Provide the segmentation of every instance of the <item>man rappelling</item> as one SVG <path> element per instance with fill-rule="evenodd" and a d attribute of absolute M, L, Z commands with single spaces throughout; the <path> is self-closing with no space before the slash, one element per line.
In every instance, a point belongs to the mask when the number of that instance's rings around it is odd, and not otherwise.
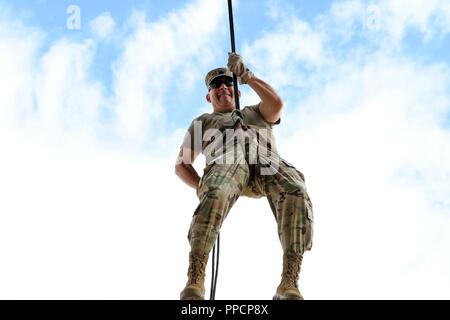
<path fill-rule="evenodd" d="M 280 123 L 280 117 L 283 106 L 282 100 L 271 86 L 256 76 L 247 68 L 239 55 L 231 53 L 228 59 L 227 68 L 217 68 L 208 72 L 205 79 L 205 84 L 208 90 L 206 100 L 212 105 L 213 111 L 202 115 L 192 121 L 182 145 L 176 166 L 176 174 L 187 184 L 196 190 L 200 202 L 194 213 L 188 235 L 190 246 L 188 276 L 187 284 L 180 295 L 180 299 L 195 300 L 204 299 L 205 292 L 204 283 L 207 262 L 223 222 L 232 206 L 240 196 L 259 197 L 266 196 L 278 225 L 278 233 L 283 251 L 283 268 L 281 280 L 273 299 L 280 300 L 299 300 L 303 299 L 298 287 L 298 280 L 303 254 L 312 247 L 313 225 L 312 204 L 307 192 L 303 174 L 278 155 L 273 137 L 272 127 Z M 236 112 L 235 96 L 241 93 L 234 88 L 233 73 L 241 84 L 245 84 L 254 90 L 261 100 L 258 104 L 246 107 L 240 112 Z M 200 151 L 205 156 L 207 165 L 201 178 L 192 165 Z"/>

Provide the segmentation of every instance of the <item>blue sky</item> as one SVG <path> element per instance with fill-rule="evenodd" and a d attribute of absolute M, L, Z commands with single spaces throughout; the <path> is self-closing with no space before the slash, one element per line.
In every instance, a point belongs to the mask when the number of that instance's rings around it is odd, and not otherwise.
<path fill-rule="evenodd" d="M 95 298 L 176 299 L 184 283 L 187 252 L 186 232 L 198 199 L 173 173 L 173 164 L 185 130 L 193 118 L 212 109 L 205 99 L 204 75 L 210 69 L 224 64 L 230 47 L 226 1 L 199 0 L 185 1 L 0 1 L 0 145 L 3 151 L 0 166 L 0 195 L 0 254 L 8 263 L 0 264 L 0 298 Z M 335 1 L 243 0 L 234 2 L 237 49 L 254 73 L 271 84 L 285 101 L 282 122 L 275 130 L 280 154 L 304 173 L 315 211 L 315 245 L 305 257 L 300 285 L 305 298 L 317 299 L 449 298 L 450 242 L 450 168 L 450 3 L 445 0 L 349 0 Z M 241 198 L 224 224 L 220 287 L 216 296 L 221 299 L 264 299 L 272 297 L 280 271 L 280 252 L 274 222 L 266 201 Z M 69 30 L 66 26 L 68 5 L 77 5 L 81 11 L 81 29 Z M 241 105 L 258 103 L 258 96 L 242 85 Z M 257 219 L 260 227 L 248 237 L 248 229 Z M 169 272 L 174 277 L 169 285 L 160 275 Z M 255 291 L 234 290 L 242 282 Z M 201 174 L 201 159 L 194 165 Z M 254 265 L 265 266 L 255 273 Z M 167 263 L 154 263 L 165 258 Z"/>
<path fill-rule="evenodd" d="M 95 1 L 80 1 L 76 2 L 48 0 L 36 1 L 22 1 L 12 3 L 2 0 L 2 7 L 7 9 L 8 17 L 18 17 L 25 24 L 40 30 L 45 34 L 45 40 L 40 43 L 40 54 L 44 54 L 56 41 L 63 39 L 76 42 L 82 42 L 93 37 L 92 30 L 88 23 L 104 12 L 108 12 L 115 23 L 115 35 L 108 41 L 98 42 L 93 53 L 93 60 L 88 72 L 90 77 L 100 82 L 107 96 L 112 94 L 114 81 L 113 66 L 123 52 L 123 41 L 133 33 L 133 29 L 130 25 L 130 16 L 137 11 L 145 15 L 145 21 L 150 24 L 164 21 L 169 16 L 186 7 L 189 2 L 183 1 L 129 1 L 125 2 Z M 315 29 L 327 18 L 333 1 L 281 1 L 277 0 L 261 2 L 262 1 L 235 1 L 236 38 L 238 50 L 270 32 L 279 25 L 281 15 L 290 15 L 308 23 Z M 334 30 L 328 26 L 323 30 L 331 36 L 330 43 L 334 56 L 343 60 L 354 54 L 361 55 L 357 50 L 363 50 L 367 52 L 375 51 L 379 43 L 379 30 L 371 30 L 367 28 L 366 21 L 372 18 L 380 20 L 383 24 L 382 7 L 378 5 L 380 17 L 374 15 L 373 11 L 365 9 L 360 12 L 358 17 L 353 17 L 351 32 L 334 34 Z M 399 51 L 415 59 L 430 63 L 445 62 L 449 60 L 450 44 L 448 37 L 444 32 L 426 39 L 416 25 L 408 28 L 401 42 Z M 186 124 L 186 119 L 195 115 L 202 101 L 203 89 L 201 81 L 196 82 L 184 90 L 182 94 L 171 95 L 166 94 L 164 98 L 171 115 L 163 121 L 167 131 Z M 228 21 L 226 15 L 221 15 L 217 28 L 218 36 L 221 40 L 213 44 L 222 52 L 208 62 L 208 66 L 200 71 L 204 72 L 213 67 L 224 63 L 230 45 L 227 27 Z M 69 6 L 75 4 L 81 9 L 81 28 L 77 30 L 68 30 L 65 23 L 69 16 L 66 11 Z M 304 76 L 315 75 L 318 69 L 299 65 Z M 111 115 L 105 108 L 102 113 L 105 117 L 105 122 Z M 271 13 L 271 8 L 278 8 L 278 18 Z M 308 93 L 309 88 L 305 88 L 304 94 L 294 98 L 304 98 Z M 178 86 L 169 84 L 168 90 Z M 364 5 L 368 8 L 373 2 L 368 2 Z M 181 84 L 175 78 L 170 82 Z M 284 94 L 291 95 L 293 90 L 289 90 Z M 197 74 L 196 79 L 200 81 L 202 77 Z M 435 19 L 432 15 L 431 20 Z"/>

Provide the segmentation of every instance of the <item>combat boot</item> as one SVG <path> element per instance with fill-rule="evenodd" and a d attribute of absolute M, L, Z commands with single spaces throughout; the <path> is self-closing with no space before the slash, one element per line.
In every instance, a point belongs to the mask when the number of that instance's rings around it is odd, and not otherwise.
<path fill-rule="evenodd" d="M 299 291 L 298 286 L 298 282 L 300 270 L 302 259 L 302 255 L 298 253 L 285 253 L 283 257 L 283 270 L 281 282 L 277 289 L 276 293 L 273 298 L 273 300 L 303 300 L 303 297 Z"/>
<path fill-rule="evenodd" d="M 190 252 L 189 257 L 188 280 L 184 289 L 180 294 L 180 300 L 204 300 L 205 290 L 204 284 L 205 276 L 205 270 L 209 256 L 206 254 L 197 254 Z"/>

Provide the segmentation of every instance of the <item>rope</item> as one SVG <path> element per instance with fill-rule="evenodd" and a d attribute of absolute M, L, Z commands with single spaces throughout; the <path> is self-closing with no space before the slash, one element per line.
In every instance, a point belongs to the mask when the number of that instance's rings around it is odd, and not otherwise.
<path fill-rule="evenodd" d="M 218 274 L 219 262 L 219 257 L 220 239 L 220 235 L 219 233 L 216 243 L 213 248 L 212 257 L 212 272 L 211 285 L 210 296 L 210 300 L 215 300 L 215 295 L 217 283 Z M 216 246 L 217 248 L 217 253 L 216 250 Z"/>
<path fill-rule="evenodd" d="M 220 232 L 217 238 L 216 243 L 213 248 L 212 257 L 212 274 L 211 281 L 210 300 L 215 300 L 215 295 L 216 291 L 219 263 L 220 238 Z M 234 54 L 236 52 L 235 45 L 234 26 L 233 17 L 232 0 L 228 0 L 228 5 L 229 21 L 230 29 L 231 49 Z M 238 91 L 238 83 L 237 78 L 235 74 L 233 75 L 235 106 L 237 110 L 240 110 L 240 107 Z M 215 251 L 217 246 L 217 252 Z M 242 116 L 240 118 L 242 121 Z"/>

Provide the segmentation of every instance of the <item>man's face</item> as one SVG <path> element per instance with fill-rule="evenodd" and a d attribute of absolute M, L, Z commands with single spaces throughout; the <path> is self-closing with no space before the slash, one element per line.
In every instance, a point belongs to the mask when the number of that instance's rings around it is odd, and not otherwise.
<path fill-rule="evenodd" d="M 212 81 L 209 87 L 209 91 L 206 97 L 207 101 L 213 104 L 214 111 L 219 112 L 225 112 L 235 110 L 234 91 L 233 82 L 231 78 L 227 77 L 218 77 Z M 237 93 L 240 95 L 240 92 Z"/>

